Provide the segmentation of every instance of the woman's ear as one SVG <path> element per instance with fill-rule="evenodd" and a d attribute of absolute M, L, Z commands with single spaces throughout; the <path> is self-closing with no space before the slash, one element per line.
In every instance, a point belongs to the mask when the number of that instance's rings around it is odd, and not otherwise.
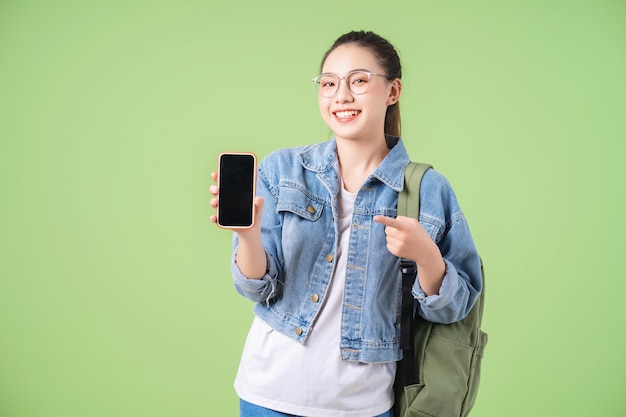
<path fill-rule="evenodd" d="M 397 78 L 392 81 L 391 82 L 391 86 L 389 94 L 387 101 L 387 105 L 389 106 L 394 104 L 398 102 L 400 98 L 402 89 L 402 81 L 398 78 Z"/>

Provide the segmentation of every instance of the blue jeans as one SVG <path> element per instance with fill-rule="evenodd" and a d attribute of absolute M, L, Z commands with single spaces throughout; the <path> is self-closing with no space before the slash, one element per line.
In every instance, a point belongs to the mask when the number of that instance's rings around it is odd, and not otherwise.
<path fill-rule="evenodd" d="M 240 400 L 240 417 L 304 417 L 302 416 L 295 416 L 295 415 L 278 412 L 249 403 L 243 400 Z M 374 417 L 393 417 L 392 409 L 386 412 Z"/>

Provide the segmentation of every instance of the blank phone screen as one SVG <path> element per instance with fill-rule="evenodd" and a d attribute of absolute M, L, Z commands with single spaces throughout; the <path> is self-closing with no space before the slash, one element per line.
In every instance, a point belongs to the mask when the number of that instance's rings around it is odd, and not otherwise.
<path fill-rule="evenodd" d="M 252 225 L 253 221 L 253 204 L 255 180 L 256 160 L 255 156 L 251 154 L 225 154 L 220 155 L 218 180 L 219 182 L 219 195 L 218 224 L 227 227 L 248 227 Z"/>

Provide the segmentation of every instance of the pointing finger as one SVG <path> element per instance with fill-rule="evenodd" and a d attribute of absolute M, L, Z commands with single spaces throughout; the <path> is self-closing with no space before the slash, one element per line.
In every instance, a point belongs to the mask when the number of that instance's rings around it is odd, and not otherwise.
<path fill-rule="evenodd" d="M 396 219 L 389 217 L 380 215 L 376 215 L 375 217 L 374 215 L 374 221 L 385 226 L 392 227 L 397 227 L 397 223 L 398 223 Z"/>

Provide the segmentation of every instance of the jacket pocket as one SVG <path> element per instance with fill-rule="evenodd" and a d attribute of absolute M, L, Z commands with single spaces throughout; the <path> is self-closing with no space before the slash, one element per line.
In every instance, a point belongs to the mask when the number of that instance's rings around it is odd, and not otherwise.
<path fill-rule="evenodd" d="M 302 218 L 312 221 L 318 220 L 322 214 L 324 205 L 323 202 L 315 198 L 306 191 L 291 187 L 281 187 L 276 206 L 276 210 L 279 212 L 290 212 L 295 214 Z"/>

